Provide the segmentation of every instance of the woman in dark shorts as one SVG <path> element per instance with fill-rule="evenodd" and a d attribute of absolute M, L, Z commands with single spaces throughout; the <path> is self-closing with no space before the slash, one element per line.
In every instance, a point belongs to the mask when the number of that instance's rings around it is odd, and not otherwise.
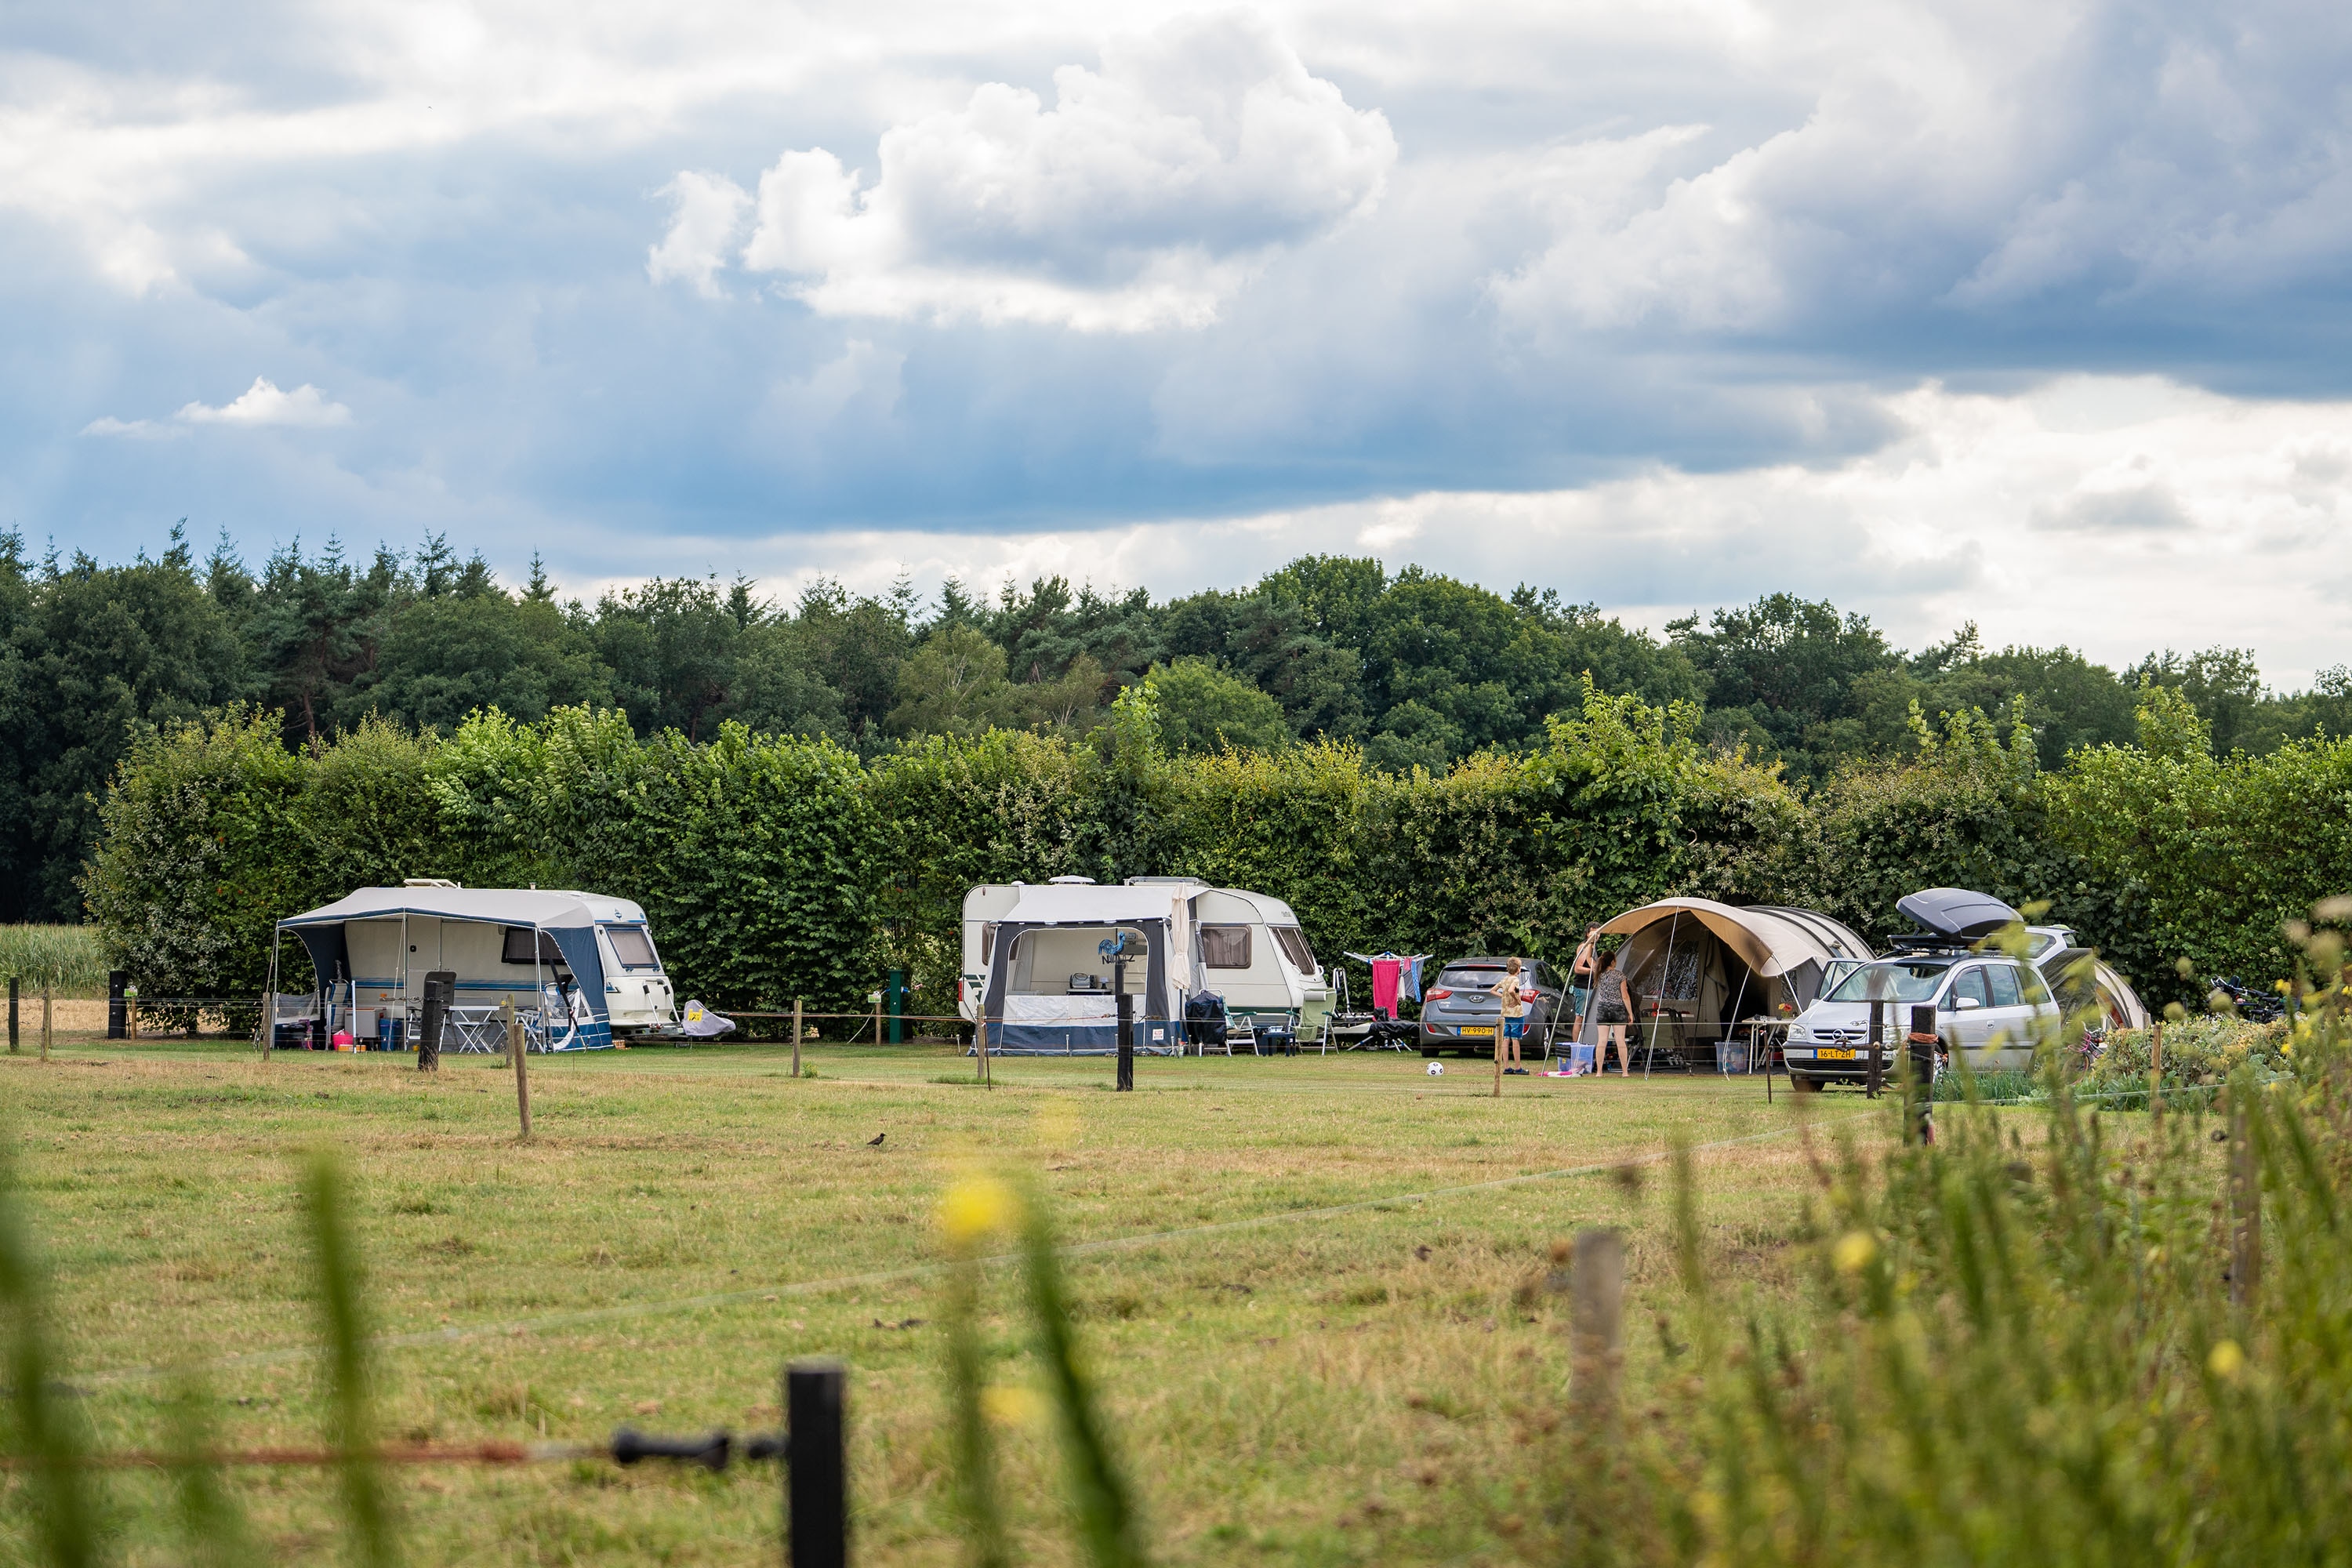
<path fill-rule="evenodd" d="M 1613 1042 L 1621 1065 L 1621 1076 L 1630 1076 L 1630 1053 L 1627 1042 L 1627 1030 L 1633 1020 L 1633 1002 L 1631 993 L 1616 958 L 1612 956 L 1594 984 L 1597 994 L 1596 1019 L 1600 1026 L 1600 1043 L 1596 1058 L 1596 1074 L 1605 1074 L 1609 1048 Z"/>

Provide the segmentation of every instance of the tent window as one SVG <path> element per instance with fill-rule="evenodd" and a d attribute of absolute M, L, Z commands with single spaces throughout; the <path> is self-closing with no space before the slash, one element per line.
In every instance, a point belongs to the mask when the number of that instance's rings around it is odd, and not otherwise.
<path fill-rule="evenodd" d="M 659 963 L 648 933 L 645 928 L 632 925 L 607 927 L 606 931 L 617 959 L 625 970 L 658 969 Z"/>
<path fill-rule="evenodd" d="M 1202 958 L 1203 966 L 1210 969 L 1248 969 L 1252 962 L 1251 928 L 1245 925 L 1202 925 L 1201 930 Z"/>
<path fill-rule="evenodd" d="M 1274 936 L 1285 955 L 1296 969 L 1305 975 L 1314 975 L 1318 971 L 1318 964 L 1300 928 L 1290 926 L 1276 926 L 1271 928 Z"/>
<path fill-rule="evenodd" d="M 981 952 L 981 964 L 984 968 L 990 965 L 992 961 L 992 952 L 998 929 L 997 922 L 987 922 L 982 926 Z"/>
<path fill-rule="evenodd" d="M 531 928 L 510 926 L 504 928 L 502 963 L 514 965 L 530 965 L 534 963 Z M 536 962 L 552 966 L 564 963 L 563 956 L 553 937 L 541 931 Z"/>

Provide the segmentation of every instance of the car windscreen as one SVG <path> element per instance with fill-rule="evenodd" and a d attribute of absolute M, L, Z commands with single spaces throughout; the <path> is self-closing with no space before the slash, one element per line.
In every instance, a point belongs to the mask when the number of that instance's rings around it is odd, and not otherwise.
<path fill-rule="evenodd" d="M 625 971 L 658 969 L 659 963 L 647 931 L 640 926 L 614 926 L 605 928 L 617 960 Z"/>
<path fill-rule="evenodd" d="M 1435 987 L 1458 992 L 1485 991 L 1497 984 L 1504 973 L 1500 965 L 1471 967 L 1450 967 L 1442 972 L 1435 982 Z"/>
<path fill-rule="evenodd" d="M 1913 961 L 1869 963 L 1848 974 L 1825 998 L 1832 1003 L 1862 1003 L 1880 1001 L 1912 1003 L 1928 1001 L 1935 994 L 1950 966 L 1949 961 Z"/>

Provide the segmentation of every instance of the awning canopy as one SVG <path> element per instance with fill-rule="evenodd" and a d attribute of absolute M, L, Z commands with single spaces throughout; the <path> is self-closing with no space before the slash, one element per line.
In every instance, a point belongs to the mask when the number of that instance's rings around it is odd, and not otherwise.
<path fill-rule="evenodd" d="M 1181 929 L 1193 885 L 1162 883 L 1144 885 L 1048 885 L 1022 887 L 1013 906 L 998 919 L 1001 922 L 1039 925 L 1111 925 L 1153 920 L 1177 921 Z"/>
<path fill-rule="evenodd" d="M 1817 911 L 1774 906 L 1736 907 L 1697 898 L 1673 898 L 1648 904 L 1619 915 L 1601 928 L 1602 935 L 1632 935 L 1661 922 L 1681 919 L 1694 921 L 1722 942 L 1752 971 L 1767 980 L 1788 975 L 1810 962 L 1824 966 L 1835 959 L 1868 960 L 1875 955 L 1867 944 L 1843 923 Z"/>
<path fill-rule="evenodd" d="M 604 919 L 642 920 L 635 906 L 574 890 L 476 889 L 425 885 L 362 888 L 332 903 L 278 921 L 278 930 L 292 931 L 303 943 L 321 989 L 346 974 L 349 949 L 343 928 L 347 921 L 427 918 L 545 931 L 555 943 L 576 984 L 579 994 L 600 1024 L 608 1018 L 604 969 L 593 930 L 600 916 L 590 900 L 604 906 Z M 404 996 L 409 983 L 404 955 L 401 981 Z"/>
<path fill-rule="evenodd" d="M 592 927 L 597 920 L 583 892 L 563 890 L 411 887 L 362 888 L 331 904 L 279 921 L 286 928 L 334 924 L 354 920 L 396 918 L 405 915 L 557 930 Z"/>

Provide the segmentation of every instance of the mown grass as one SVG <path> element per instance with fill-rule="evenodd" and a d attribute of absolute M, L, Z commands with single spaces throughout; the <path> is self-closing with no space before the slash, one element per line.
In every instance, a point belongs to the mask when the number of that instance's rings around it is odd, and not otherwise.
<path fill-rule="evenodd" d="M 1471 1074 L 1428 1080 L 1415 1058 L 1144 1062 L 1136 1095 L 1111 1095 L 1108 1062 L 999 1061 L 993 1090 L 950 1083 L 969 1064 L 929 1048 L 823 1049 L 820 1078 L 791 1079 L 788 1051 L 731 1047 L 532 1061 L 534 1140 L 516 1144 L 511 1076 L 462 1058 L 427 1079 L 405 1058 L 282 1056 L 265 1062 L 231 1046 L 76 1047 L 47 1065 L 0 1058 L 0 1097 L 53 1284 L 73 1411 L 102 1447 L 158 1445 L 194 1383 L 222 1443 L 301 1444 L 326 1431 L 301 1215 L 307 1152 L 339 1150 L 365 1313 L 378 1334 L 377 1407 L 387 1436 L 434 1441 L 772 1425 L 777 1369 L 791 1355 L 836 1353 L 850 1362 L 856 1528 L 863 1562 L 958 1561 L 936 1196 L 960 1171 L 1009 1167 L 1034 1180 L 1061 1235 L 1081 1342 L 1158 1562 L 1452 1563 L 1513 1556 L 1553 1486 L 1528 1432 L 1560 1402 L 1568 1359 L 1547 1276 L 1551 1244 L 1584 1225 L 1628 1231 L 1630 1354 L 1638 1380 L 1676 1342 L 1675 1244 L 1654 1166 L 1612 1171 L 1684 1138 L 1698 1145 L 1706 1263 L 1728 1293 L 1788 1303 L 1805 1268 L 1790 1248 L 1810 1176 L 1799 1118 L 1843 1121 L 1873 1141 L 1885 1123 L 1843 1095 L 1767 1102 L 1758 1081 L 1511 1081 L 1500 1102 Z M 576 1467 L 515 1471 L 416 1470 L 393 1478 L 398 1531 L 419 1563 L 773 1562 L 776 1479 Z M 1002 1434 L 1002 1510 L 1016 1562 L 1073 1560 L 1052 1433 L 1016 1423 Z M 227 1482 L 275 1558 L 327 1560 L 341 1530 L 331 1475 L 238 1471 Z M 181 1561 L 169 1483 L 137 1473 L 107 1480 L 104 1525 L 125 1563 Z M 997 1385 L 1034 1382 L 1015 1268 L 984 1269 L 975 1322 L 983 1376 Z M 0 1557 L 30 1550 L 25 1497 L 0 1504 Z"/>
<path fill-rule="evenodd" d="M 28 990 L 48 979 L 58 996 L 81 998 L 105 995 L 107 968 L 96 926 L 47 924 L 0 924 L 0 984 L 14 976 Z"/>

